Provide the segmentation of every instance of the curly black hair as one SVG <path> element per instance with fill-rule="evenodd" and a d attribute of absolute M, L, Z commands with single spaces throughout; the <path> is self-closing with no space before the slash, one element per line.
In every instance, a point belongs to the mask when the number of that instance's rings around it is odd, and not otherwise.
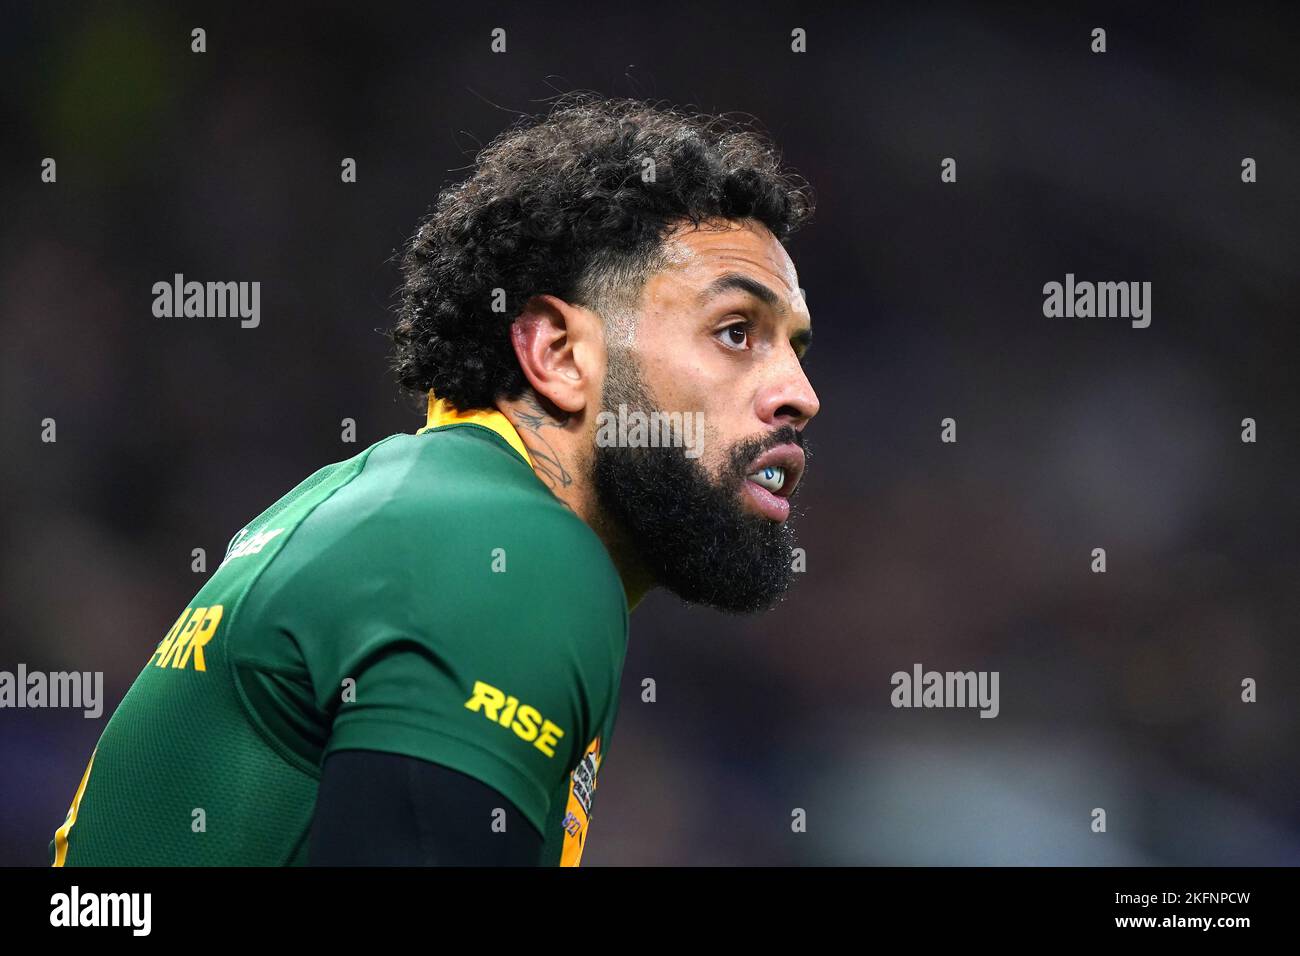
<path fill-rule="evenodd" d="M 462 410 L 491 407 L 497 397 L 517 398 L 527 384 L 511 346 L 508 328 L 531 296 L 548 293 L 599 312 L 636 302 L 672 227 L 682 222 L 753 219 L 765 225 L 782 244 L 811 215 L 813 203 L 808 184 L 785 167 L 772 144 L 749 126 L 718 115 L 696 114 L 642 101 L 580 94 L 562 98 L 544 118 L 525 119 L 481 151 L 470 179 L 442 191 L 400 260 L 403 282 L 397 321 L 389 333 L 394 343 L 393 368 L 402 387 L 421 394 L 430 390 Z"/>

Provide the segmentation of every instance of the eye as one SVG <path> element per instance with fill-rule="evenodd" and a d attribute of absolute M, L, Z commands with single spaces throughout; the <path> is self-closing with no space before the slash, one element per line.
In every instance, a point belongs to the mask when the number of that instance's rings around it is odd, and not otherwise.
<path fill-rule="evenodd" d="M 728 348 L 735 350 L 743 350 L 748 342 L 749 330 L 749 322 L 740 322 L 728 326 L 715 333 Z"/>

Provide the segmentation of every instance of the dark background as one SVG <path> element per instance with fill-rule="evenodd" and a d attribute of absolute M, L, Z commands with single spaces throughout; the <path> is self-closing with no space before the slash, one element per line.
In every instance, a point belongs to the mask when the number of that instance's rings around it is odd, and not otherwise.
<path fill-rule="evenodd" d="M 809 567 L 776 613 L 734 619 L 653 594 L 634 615 L 619 718 L 584 864 L 1290 864 L 1300 860 L 1296 623 L 1298 604 L 1296 333 L 1300 58 L 1287 8 L 1184 4 L 1146 8 L 873 7 L 819 12 L 790 5 L 556 4 L 388 7 L 375 4 L 197 6 L 139 3 L 5 7 L 0 126 L 0 438 L 0 669 L 104 671 L 106 708 L 99 722 L 72 711 L 0 710 L 0 864 L 42 864 L 105 719 L 202 579 L 190 571 L 191 548 L 204 547 L 213 569 L 231 535 L 310 471 L 423 421 L 387 375 L 385 338 L 398 278 L 392 258 L 441 187 L 464 177 L 479 146 L 557 93 L 580 88 L 755 115 L 818 192 L 818 218 L 791 246 L 817 329 L 808 369 L 821 400 L 799 525 Z M 889 676 L 918 662 L 937 670 L 999 670 L 1002 714 L 891 708 Z M 155 319 L 151 286 L 180 272 L 188 279 L 262 282 L 262 326 L 241 330 L 237 319 Z M 1082 280 L 1152 281 L 1153 321 L 1044 318 L 1041 287 L 1070 271 Z M 939 420 L 957 418 L 959 443 L 940 444 Z M 359 182 L 340 183 L 342 157 L 357 158 Z M 208 53 L 188 52 L 194 26 L 208 30 Z M 808 30 L 808 53 L 789 52 L 792 28 Z M 58 184 L 39 181 L 44 156 L 58 160 Z M 958 183 L 940 183 L 942 158 L 957 158 Z M 1108 573 L 1090 573 L 1092 548 L 1107 548 Z M 1258 680 L 1259 703 L 1240 702 L 1242 678 Z M 508 53 L 489 52 L 492 28 L 507 29 Z M 1108 833 L 1090 832 L 1091 808 L 1107 809 Z M 1245 416 L 1259 421 L 1259 443 L 1240 442 Z M 1096 26 L 1107 28 L 1109 53 L 1089 52 Z M 1258 160 L 1258 183 L 1240 182 L 1244 156 Z M 340 442 L 341 419 L 357 420 L 357 444 Z M 57 419 L 58 443 L 40 442 L 44 417 Z M 794 807 L 808 811 L 807 833 L 790 832 Z M 640 701 L 643 678 L 657 680 L 658 702 Z"/>

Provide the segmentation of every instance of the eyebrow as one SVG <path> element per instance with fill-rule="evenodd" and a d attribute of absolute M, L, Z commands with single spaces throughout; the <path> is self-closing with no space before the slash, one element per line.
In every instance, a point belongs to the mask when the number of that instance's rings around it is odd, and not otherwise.
<path fill-rule="evenodd" d="M 780 296 L 765 284 L 748 276 L 738 273 L 727 273 L 714 280 L 698 296 L 699 303 L 703 304 L 719 296 L 727 291 L 738 290 L 747 293 L 772 308 L 779 314 L 784 314 L 786 310 Z"/>

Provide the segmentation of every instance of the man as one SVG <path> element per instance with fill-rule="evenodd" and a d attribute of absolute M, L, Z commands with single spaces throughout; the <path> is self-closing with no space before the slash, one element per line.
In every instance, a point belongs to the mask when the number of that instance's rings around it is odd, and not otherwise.
<path fill-rule="evenodd" d="M 545 119 L 511 130 L 482 153 L 469 180 L 444 192 L 405 253 L 403 302 L 392 334 L 400 383 L 428 398 L 427 424 L 315 473 L 237 534 L 222 564 L 168 631 L 107 726 L 51 848 L 55 864 L 578 864 L 584 847 L 598 772 L 611 743 L 630 609 L 659 585 L 692 602 L 738 612 L 767 608 L 780 598 L 791 576 L 790 498 L 804 469 L 803 430 L 819 406 L 801 364 L 810 337 L 809 314 L 784 242 L 810 214 L 810 197 L 760 137 L 715 118 L 689 116 L 637 102 L 582 97 L 564 101 Z"/>

